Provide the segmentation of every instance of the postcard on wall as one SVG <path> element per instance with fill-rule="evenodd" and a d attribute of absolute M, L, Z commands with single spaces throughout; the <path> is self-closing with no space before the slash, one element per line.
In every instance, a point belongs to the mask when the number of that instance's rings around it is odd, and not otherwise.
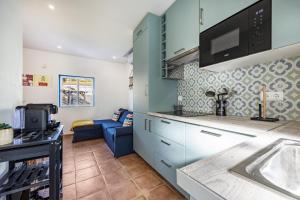
<path fill-rule="evenodd" d="M 44 87 L 48 87 L 52 86 L 52 76 L 46 75 L 34 75 L 34 84 L 35 86 Z"/>
<path fill-rule="evenodd" d="M 22 83 L 23 81 L 23 86 L 33 86 L 33 74 L 23 74 L 22 81 L 23 79 Z"/>

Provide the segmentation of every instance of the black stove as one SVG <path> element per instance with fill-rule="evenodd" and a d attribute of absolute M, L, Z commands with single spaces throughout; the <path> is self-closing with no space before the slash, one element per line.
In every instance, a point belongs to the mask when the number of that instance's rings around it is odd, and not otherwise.
<path fill-rule="evenodd" d="M 212 113 L 197 112 L 189 111 L 185 111 L 177 112 L 179 111 L 175 112 L 177 111 L 171 111 L 169 112 L 157 112 L 159 113 L 169 115 L 179 116 L 186 117 L 194 117 L 203 116 L 212 115 Z"/>

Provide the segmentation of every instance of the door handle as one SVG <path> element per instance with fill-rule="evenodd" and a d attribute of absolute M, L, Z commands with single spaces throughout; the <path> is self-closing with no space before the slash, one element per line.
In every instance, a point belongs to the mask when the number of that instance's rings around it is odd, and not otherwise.
<path fill-rule="evenodd" d="M 148 120 L 148 129 L 151 134 L 151 124 L 152 120 Z"/>
<path fill-rule="evenodd" d="M 144 130 L 147 131 L 147 119 L 145 119 L 144 124 Z"/>
<path fill-rule="evenodd" d="M 161 140 L 161 143 L 166 144 L 164 145 L 170 146 L 171 144 L 163 140 Z"/>
<path fill-rule="evenodd" d="M 163 160 L 161 160 L 161 164 L 162 163 L 169 168 L 170 168 L 172 167 L 173 166 L 167 163 Z"/>
<path fill-rule="evenodd" d="M 174 52 L 174 54 L 177 54 L 185 50 L 185 48 L 182 48 Z"/>
<path fill-rule="evenodd" d="M 215 133 L 203 130 L 199 131 L 204 134 L 210 135 L 216 137 L 220 137 L 223 135 Z"/>
<path fill-rule="evenodd" d="M 172 122 L 164 121 L 166 120 L 161 120 L 161 122 L 166 124 L 170 124 Z"/>
<path fill-rule="evenodd" d="M 199 13 L 200 17 L 199 18 L 200 25 L 203 25 L 203 15 L 204 9 L 202 8 L 200 8 Z"/>

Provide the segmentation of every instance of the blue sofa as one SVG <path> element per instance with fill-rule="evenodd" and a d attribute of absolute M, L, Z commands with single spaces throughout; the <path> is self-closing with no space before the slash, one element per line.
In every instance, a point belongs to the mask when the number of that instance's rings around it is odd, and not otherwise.
<path fill-rule="evenodd" d="M 73 141 L 71 142 L 75 143 L 81 141 L 94 139 L 103 138 L 103 134 L 102 129 L 100 126 L 96 125 L 86 125 L 84 126 L 80 126 L 73 128 L 74 133 L 73 137 Z"/>
<path fill-rule="evenodd" d="M 94 120 L 94 126 L 97 126 L 101 128 L 101 133 L 99 133 L 103 135 L 105 141 L 113 153 L 114 157 L 118 157 L 123 156 L 129 154 L 133 152 L 133 126 L 127 127 L 123 127 L 123 123 L 127 115 L 127 114 L 131 114 L 133 113 L 127 110 L 121 109 L 120 108 L 121 113 L 120 117 L 118 121 L 114 121 L 110 119 L 100 120 Z"/>

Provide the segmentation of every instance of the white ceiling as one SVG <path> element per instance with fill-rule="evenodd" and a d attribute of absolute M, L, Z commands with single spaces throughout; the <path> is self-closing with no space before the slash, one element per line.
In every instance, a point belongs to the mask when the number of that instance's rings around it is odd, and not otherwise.
<path fill-rule="evenodd" d="M 147 12 L 151 12 L 160 16 L 175 0 L 23 0 L 24 48 L 30 48 L 51 51 L 79 56 L 119 62 L 125 62 L 128 60 L 122 56 L 132 47 L 132 33 L 137 24 L 140 22 Z M 48 8 L 49 3 L 55 6 L 55 11 Z M 116 60 L 111 59 L 116 55 Z M 59 50 L 57 46 L 63 47 Z"/>

